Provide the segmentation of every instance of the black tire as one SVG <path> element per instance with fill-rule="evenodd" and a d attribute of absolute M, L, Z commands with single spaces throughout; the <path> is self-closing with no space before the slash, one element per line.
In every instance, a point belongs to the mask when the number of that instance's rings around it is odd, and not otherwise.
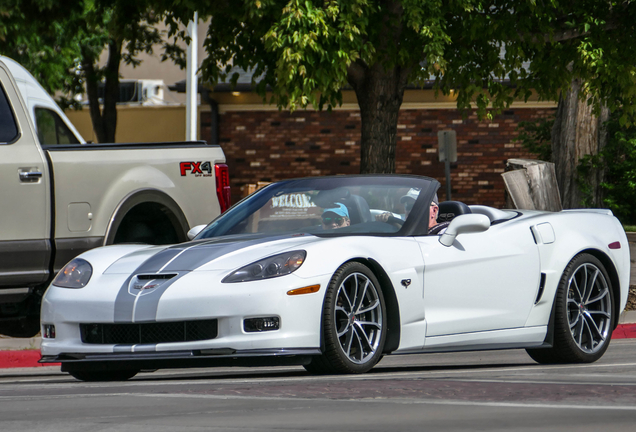
<path fill-rule="evenodd" d="M 83 370 L 81 371 L 69 371 L 70 375 L 79 380 L 89 382 L 121 381 L 125 381 L 135 376 L 140 371 L 136 370 L 120 370 L 98 371 L 87 371 Z"/>
<path fill-rule="evenodd" d="M 560 280 L 555 299 L 553 347 L 543 349 L 527 349 L 528 354 L 537 362 L 543 364 L 574 363 L 591 363 L 601 358 L 609 346 L 613 330 L 614 316 L 614 301 L 611 281 L 602 263 L 595 256 L 584 253 L 574 257 L 567 266 Z"/>
<path fill-rule="evenodd" d="M 0 322 L 0 334 L 2 334 L 10 337 L 21 338 L 28 338 L 35 337 L 40 331 L 40 320 L 38 316 L 29 316 L 13 320 Z"/>
<path fill-rule="evenodd" d="M 387 331 L 387 320 L 385 303 L 379 282 L 371 270 L 362 264 L 355 262 L 350 262 L 341 266 L 332 277 L 325 296 L 322 318 L 322 334 L 325 350 L 323 355 L 314 357 L 309 365 L 305 365 L 305 369 L 312 373 L 364 373 L 373 368 L 381 358 Z"/>

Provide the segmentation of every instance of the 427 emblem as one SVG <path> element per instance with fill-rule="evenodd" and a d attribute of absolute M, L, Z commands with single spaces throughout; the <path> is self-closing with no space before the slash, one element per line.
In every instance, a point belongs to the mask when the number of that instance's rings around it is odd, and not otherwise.
<path fill-rule="evenodd" d="M 180 162 L 180 172 L 181 176 L 186 176 L 189 172 L 189 174 L 193 174 L 197 177 L 204 176 L 212 176 L 212 166 L 209 161 L 201 162 L 194 162 L 190 161 L 188 162 Z"/>

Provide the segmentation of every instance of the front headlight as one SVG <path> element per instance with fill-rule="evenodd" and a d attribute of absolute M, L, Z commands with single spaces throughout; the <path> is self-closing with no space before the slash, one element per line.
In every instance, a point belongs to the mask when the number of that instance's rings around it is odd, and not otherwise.
<path fill-rule="evenodd" d="M 243 267 L 233 272 L 221 281 L 224 283 L 252 281 L 277 277 L 287 275 L 298 269 L 303 263 L 306 257 L 306 251 L 295 251 L 287 252 L 269 257 L 258 261 Z"/>
<path fill-rule="evenodd" d="M 92 273 L 92 267 L 89 262 L 80 258 L 75 258 L 66 265 L 58 274 L 53 281 L 52 285 L 65 288 L 83 288 L 90 280 Z"/>

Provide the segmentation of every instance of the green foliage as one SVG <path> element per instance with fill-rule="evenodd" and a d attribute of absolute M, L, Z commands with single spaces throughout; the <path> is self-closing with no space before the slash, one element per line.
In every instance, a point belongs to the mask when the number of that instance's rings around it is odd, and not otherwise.
<path fill-rule="evenodd" d="M 142 52 L 151 53 L 155 44 L 163 44 L 166 59 L 182 57 L 182 50 L 174 43 L 168 43 L 162 40 L 163 34 L 155 26 L 165 18 L 165 13 L 156 14 L 146 1 L 102 0 L 3 0 L 0 10 L 0 53 L 16 60 L 30 71 L 49 93 L 61 93 L 60 104 L 64 106 L 74 103 L 74 96 L 85 93 L 86 72 L 84 63 L 89 62 L 95 66 L 96 78 L 98 82 L 106 77 L 106 69 L 96 67 L 101 54 L 112 41 L 122 42 L 121 62 L 135 66 L 139 65 L 138 54 Z"/>
<path fill-rule="evenodd" d="M 636 2 L 585 0 L 562 2 L 557 0 L 524 2 L 501 0 L 383 0 L 246 0 L 228 1 L 191 0 L 187 1 L 155 0 L 150 2 L 156 7 L 171 11 L 170 20 L 186 22 L 197 9 L 201 17 L 211 17 L 212 23 L 205 44 L 208 55 L 202 71 L 211 84 L 227 77 L 233 65 L 252 71 L 259 84 L 258 91 L 264 95 L 267 86 L 271 86 L 274 101 L 281 107 L 297 108 L 312 105 L 318 108 L 336 106 L 342 102 L 342 89 L 352 82 L 357 67 L 368 70 L 379 65 L 386 70 L 396 69 L 408 73 L 408 82 L 417 83 L 433 79 L 442 93 L 456 96 L 458 107 L 464 111 L 476 108 L 481 117 L 486 117 L 509 106 L 515 100 L 527 100 L 535 90 L 541 99 L 557 100 L 560 90 L 567 88 L 575 76 L 583 80 L 595 106 L 605 103 L 612 109 L 623 106 L 621 123 L 630 124 L 636 111 L 632 102 L 636 94 L 636 33 L 632 30 L 636 17 Z M 175 24 L 173 34 L 179 33 Z"/>
<path fill-rule="evenodd" d="M 554 117 L 542 118 L 535 121 L 519 122 L 517 129 L 519 132 L 517 139 L 528 151 L 537 155 L 538 159 L 549 162 L 552 161 L 551 133 L 554 122 Z"/>
<path fill-rule="evenodd" d="M 597 170 L 604 170 L 604 180 L 601 185 L 604 194 L 603 207 L 611 209 L 623 224 L 636 224 L 636 127 L 627 128 L 621 125 L 622 112 L 615 112 L 606 124 L 608 135 L 608 142 L 599 154 L 586 156 L 582 159 L 578 169 L 579 178 L 581 182 L 582 191 L 587 195 L 584 205 L 591 206 L 591 190 L 589 184 L 586 180 Z"/>
<path fill-rule="evenodd" d="M 83 91 L 77 75 L 75 69 L 80 54 L 79 45 L 81 39 L 77 37 L 77 29 L 66 24 L 73 15 L 78 6 L 75 0 L 67 1 L 67 6 L 70 10 L 68 18 L 58 10 L 53 8 L 50 1 L 42 0 L 5 0 L 0 7 L 0 54 L 5 55 L 15 60 L 24 66 L 30 71 L 49 93 L 60 91 L 66 94 L 71 94 Z"/>

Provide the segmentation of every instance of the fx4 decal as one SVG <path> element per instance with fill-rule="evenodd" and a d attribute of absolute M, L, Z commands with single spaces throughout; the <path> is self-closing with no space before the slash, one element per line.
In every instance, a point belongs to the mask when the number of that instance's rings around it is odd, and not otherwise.
<path fill-rule="evenodd" d="M 197 177 L 203 176 L 205 177 L 212 176 L 212 166 L 209 161 L 201 162 L 194 162 L 190 161 L 188 162 L 180 162 L 180 172 L 181 176 L 186 176 L 188 173 L 193 174 Z"/>

